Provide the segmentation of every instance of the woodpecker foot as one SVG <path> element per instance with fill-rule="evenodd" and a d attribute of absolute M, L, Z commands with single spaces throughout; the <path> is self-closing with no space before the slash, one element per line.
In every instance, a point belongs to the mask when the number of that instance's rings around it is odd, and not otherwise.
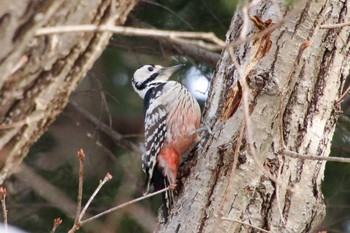
<path fill-rule="evenodd" d="M 209 126 L 209 124 L 208 126 L 206 123 L 205 128 L 210 135 L 213 136 L 214 136 L 214 134 L 212 130 Z"/>
<path fill-rule="evenodd" d="M 212 136 L 214 136 L 214 132 L 212 130 L 209 125 L 210 124 L 205 122 L 203 123 L 202 123 L 201 127 L 194 132 L 196 133 L 207 132 Z"/>
<path fill-rule="evenodd" d="M 175 183 L 173 183 L 169 185 L 169 187 L 171 190 L 175 190 L 177 186 L 177 184 Z"/>

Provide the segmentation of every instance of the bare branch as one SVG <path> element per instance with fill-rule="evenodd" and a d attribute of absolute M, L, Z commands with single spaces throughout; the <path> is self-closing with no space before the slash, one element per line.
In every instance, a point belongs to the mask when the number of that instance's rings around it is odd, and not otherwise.
<path fill-rule="evenodd" d="M 13 74 L 27 63 L 28 59 L 28 56 L 26 55 L 22 55 L 19 60 L 12 68 L 10 72 L 11 76 Z"/>
<path fill-rule="evenodd" d="M 79 217 L 80 217 L 82 201 L 83 189 L 83 184 L 84 170 L 84 166 L 85 154 L 83 150 L 81 149 L 80 149 L 77 154 L 77 155 L 79 159 L 79 179 L 78 198 L 76 215 L 73 227 L 69 230 L 69 233 L 73 233 L 77 231 L 80 227 L 80 222 Z"/>
<path fill-rule="evenodd" d="M 79 221 L 79 217 L 81 210 L 82 200 L 83 190 L 84 172 L 84 168 L 85 154 L 83 150 L 81 149 L 80 149 L 77 154 L 77 155 L 79 159 L 79 182 L 78 195 L 77 212 L 76 219 L 75 219 L 77 223 Z"/>
<path fill-rule="evenodd" d="M 270 231 L 268 231 L 259 227 L 252 225 L 248 223 L 243 222 L 235 219 L 223 217 L 222 220 L 225 220 L 234 222 L 250 227 L 256 230 L 262 231 L 263 232 L 270 233 Z"/>
<path fill-rule="evenodd" d="M 248 85 L 246 81 L 246 77 L 249 72 L 246 67 L 244 71 L 243 71 L 241 66 L 239 64 L 233 52 L 233 48 L 230 48 L 229 51 L 231 59 L 235 66 L 239 74 L 243 92 L 242 93 L 242 98 L 244 117 L 246 138 L 248 143 L 249 149 L 247 150 L 248 152 L 252 157 L 254 161 L 260 169 L 265 175 L 266 176 L 273 181 L 278 185 L 282 185 L 280 181 L 279 181 L 268 171 L 266 169 L 262 163 L 259 159 L 257 155 L 257 153 L 253 145 L 254 141 L 253 142 L 252 135 L 253 135 L 251 122 L 249 114 L 249 92 Z"/>
<path fill-rule="evenodd" d="M 129 140 L 125 140 L 122 135 L 115 131 L 109 126 L 105 124 L 96 118 L 91 114 L 85 110 L 79 107 L 78 104 L 73 101 L 71 101 L 67 104 L 70 106 L 81 115 L 90 122 L 97 126 L 98 128 L 112 138 L 112 139 L 116 144 L 136 153 L 141 153 L 139 146 Z"/>
<path fill-rule="evenodd" d="M 298 159 L 307 160 L 327 161 L 332 162 L 350 163 L 350 158 L 338 157 L 329 157 L 310 155 L 305 155 L 295 152 L 285 149 L 281 149 L 281 153 L 286 156 Z"/>
<path fill-rule="evenodd" d="M 83 221 L 82 220 L 80 225 L 82 225 L 86 223 L 96 219 L 107 214 L 115 211 L 130 205 L 132 204 L 148 198 L 165 192 L 172 188 L 168 187 L 166 188 L 165 188 L 156 192 L 154 192 L 136 199 L 130 201 L 112 208 L 109 209 L 100 213 Z"/>
<path fill-rule="evenodd" d="M 62 222 L 62 219 L 60 218 L 55 218 L 54 220 L 54 224 L 52 229 L 51 232 L 52 233 L 54 233 L 58 227 Z"/>
<path fill-rule="evenodd" d="M 24 163 L 22 163 L 20 171 L 17 173 L 15 173 L 16 178 L 24 184 L 26 184 L 28 187 L 46 200 L 65 214 L 65 215 L 74 220 L 74 210 L 76 206 L 74 202 L 68 198 L 66 194 L 64 193 L 58 188 L 54 186 L 42 177 L 37 174 L 32 168 L 28 166 Z"/>
<path fill-rule="evenodd" d="M 223 41 L 214 35 L 216 34 L 209 32 L 186 32 L 163 30 L 151 29 L 117 26 L 108 25 L 108 24 L 106 25 L 73 25 L 61 26 L 42 28 L 38 29 L 35 34 L 37 36 L 48 35 L 53 34 L 85 32 L 111 32 L 116 34 L 120 34 L 128 36 L 160 37 L 171 39 L 177 39 L 181 38 L 190 39 L 199 39 L 208 41 L 215 45 L 221 46 L 221 48 L 227 44 Z M 203 48 L 211 48 L 209 44 L 203 41 L 197 45 Z M 184 40 L 185 44 L 188 40 Z"/>
<path fill-rule="evenodd" d="M 350 86 L 345 90 L 347 91 L 343 91 L 345 92 L 336 100 L 336 104 L 337 104 L 341 103 L 349 92 L 350 90 Z"/>
<path fill-rule="evenodd" d="M 330 29 L 339 28 L 343 27 L 350 26 L 350 22 L 343 22 L 345 23 L 333 24 L 325 24 L 320 26 L 320 29 Z"/>
<path fill-rule="evenodd" d="M 286 224 L 286 221 L 283 215 L 283 212 L 281 207 L 280 194 L 280 186 L 278 185 L 276 185 L 276 199 L 278 211 L 280 215 L 281 220 L 284 228 Z M 280 178 L 281 176 L 282 166 L 280 163 L 278 168 L 277 175 L 277 179 L 278 181 L 282 180 Z"/>
<path fill-rule="evenodd" d="M 244 134 L 246 125 L 245 122 L 246 121 L 242 121 L 239 134 L 235 148 L 233 158 L 233 163 L 231 171 L 229 176 L 230 180 L 231 180 L 236 170 L 236 169 L 238 162 L 239 154 L 241 147 Z M 229 183 L 225 191 L 225 195 L 226 197 L 227 193 L 231 193 L 233 188 L 233 182 L 229 182 Z"/>
<path fill-rule="evenodd" d="M 275 23 L 271 26 L 263 30 L 258 33 L 254 33 L 251 37 L 243 37 L 231 43 L 227 44 L 223 41 L 210 32 L 195 32 L 162 30 L 154 29 L 150 29 L 131 27 L 116 26 L 108 25 L 71 25 L 41 28 L 36 31 L 36 36 L 48 35 L 53 34 L 71 33 L 84 32 L 110 32 L 127 36 L 138 36 L 158 38 L 165 38 L 176 43 L 180 44 L 184 44 L 191 45 L 208 50 L 214 51 L 221 50 L 227 48 L 233 48 L 245 43 L 255 40 L 271 32 L 282 25 L 286 19 L 282 19 L 281 21 Z"/>
<path fill-rule="evenodd" d="M 246 138 L 248 143 L 248 152 L 252 157 L 254 161 L 262 172 L 271 180 L 279 186 L 283 184 L 265 168 L 263 164 L 259 159 L 257 155 L 257 152 L 254 146 L 252 127 L 251 122 L 249 110 L 249 102 L 250 90 L 249 90 L 246 78 L 250 71 L 256 64 L 258 60 L 254 60 L 243 68 L 238 62 L 236 57 L 234 54 L 233 48 L 237 45 L 238 42 L 243 43 L 250 41 L 253 37 L 259 38 L 266 34 L 270 33 L 276 28 L 284 22 L 282 21 L 269 27 L 257 33 L 254 33 L 253 36 L 249 37 L 246 36 L 249 18 L 248 13 L 248 9 L 252 7 L 261 0 L 255 0 L 250 3 L 245 5 L 243 8 L 243 19 L 242 30 L 240 34 L 240 39 L 237 41 L 229 44 L 228 52 L 233 63 L 237 70 L 240 77 L 240 81 L 242 88 L 242 102 L 244 115 L 245 127 Z"/>
<path fill-rule="evenodd" d="M 209 65 L 214 66 L 219 59 L 220 55 L 215 52 L 209 51 L 200 47 L 188 44 L 180 44 L 167 39 L 157 38 L 149 38 L 145 43 L 144 39 L 142 42 L 126 40 L 122 40 L 121 38 L 116 38 L 118 39 L 111 40 L 109 46 L 115 48 L 123 50 L 134 51 L 138 53 L 142 53 L 146 54 L 167 56 L 178 55 L 190 57 L 201 61 Z"/>
<path fill-rule="evenodd" d="M 296 67 L 298 66 L 301 59 L 301 57 L 305 49 L 310 46 L 310 42 L 309 40 L 305 40 L 300 46 L 298 52 L 297 58 L 295 60 L 293 64 L 293 67 L 287 77 L 287 80 L 280 92 L 279 113 L 279 123 L 280 143 L 282 148 L 286 148 L 283 133 L 284 135 L 284 129 L 283 124 L 284 126 L 284 120 L 283 118 L 285 110 L 283 106 L 284 102 L 284 99 L 288 89 L 288 85 L 290 84 L 290 80 L 292 79 L 292 76 Z"/>
<path fill-rule="evenodd" d="M 104 184 L 112 179 L 112 175 L 109 173 L 108 172 L 102 181 L 101 180 L 98 186 L 84 207 L 79 216 L 79 222 L 80 222 L 84 215 L 87 209 L 91 203 L 92 201 L 95 197 Z"/>
<path fill-rule="evenodd" d="M 241 38 L 230 43 L 225 45 L 224 48 L 234 48 L 242 44 L 253 41 L 260 38 L 269 33 L 273 31 L 283 25 L 285 21 L 285 19 L 275 23 L 271 26 L 270 26 L 263 30 L 248 37 L 242 38 Z M 216 49 L 218 49 L 217 47 Z"/>

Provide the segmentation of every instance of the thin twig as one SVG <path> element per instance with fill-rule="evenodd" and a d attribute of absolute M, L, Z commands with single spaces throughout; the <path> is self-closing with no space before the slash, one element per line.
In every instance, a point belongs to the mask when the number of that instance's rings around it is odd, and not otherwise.
<path fill-rule="evenodd" d="M 283 184 L 265 168 L 263 164 L 259 159 L 257 155 L 257 152 L 254 146 L 253 134 L 252 129 L 251 120 L 249 115 L 248 86 L 246 82 L 245 77 L 244 77 L 242 78 L 241 79 L 241 83 L 243 91 L 242 95 L 244 114 L 244 119 L 246 123 L 246 138 L 248 143 L 248 147 L 249 147 L 248 151 L 257 165 L 269 179 L 276 183 L 276 185 L 282 186 L 281 185 Z"/>
<path fill-rule="evenodd" d="M 283 215 L 283 213 L 280 203 L 281 205 L 280 196 L 280 186 L 278 185 L 276 185 L 276 199 L 278 211 L 280 215 L 280 216 L 283 226 L 284 227 L 286 223 L 286 221 Z M 282 168 L 282 164 L 279 164 L 278 170 L 277 173 L 277 180 L 280 181 L 281 174 Z"/>
<path fill-rule="evenodd" d="M 246 82 L 246 74 L 250 73 L 246 69 L 243 73 L 242 69 L 234 55 L 232 50 L 229 50 L 231 59 L 235 66 L 240 76 L 241 85 L 242 87 L 242 98 L 244 117 L 245 125 L 246 137 L 248 144 L 249 149 L 247 150 L 248 152 L 252 157 L 255 162 L 258 166 L 268 178 L 275 182 L 278 186 L 282 184 L 268 171 L 266 169 L 258 158 L 257 153 L 253 145 L 253 141 L 252 136 L 253 135 L 252 130 L 251 122 L 249 114 L 249 100 L 248 96 L 249 96 L 248 92 L 249 92 L 248 86 Z"/>
<path fill-rule="evenodd" d="M 69 233 L 70 233 L 74 232 L 80 228 L 80 223 L 79 218 L 81 211 L 82 202 L 83 188 L 84 169 L 84 165 L 85 155 L 84 151 L 81 148 L 77 153 L 77 155 L 79 159 L 79 182 L 78 193 L 77 210 L 75 219 L 73 227 L 70 229 Z"/>
<path fill-rule="evenodd" d="M 246 40 L 247 36 L 246 37 L 248 29 L 249 17 L 248 11 L 254 6 L 260 2 L 262 0 L 254 0 L 249 3 L 245 4 L 242 9 L 243 19 L 243 23 L 240 35 L 240 39 L 242 40 Z"/>
<path fill-rule="evenodd" d="M 54 34 L 70 33 L 85 32 L 111 32 L 115 34 L 119 34 L 127 36 L 141 36 L 145 37 L 166 38 L 178 43 L 183 44 L 187 44 L 194 45 L 201 48 L 213 51 L 221 50 L 225 48 L 234 48 L 240 45 L 257 39 L 269 33 L 279 27 L 284 23 L 285 19 L 282 19 L 281 21 L 273 24 L 273 25 L 258 33 L 254 33 L 253 35 L 249 37 L 241 38 L 228 44 L 222 40 L 215 36 L 215 34 L 210 32 L 199 32 L 175 31 L 165 30 L 149 29 L 132 27 L 128 27 L 108 25 L 71 25 L 51 27 L 37 29 L 35 36 L 40 36 Z M 208 41 L 212 43 L 207 43 L 201 40 Z"/>
<path fill-rule="evenodd" d="M 151 38 L 147 41 L 139 42 L 132 42 L 127 39 L 121 39 L 119 35 L 119 37 L 113 37 L 114 40 L 111 40 L 109 46 L 114 47 L 125 50 L 132 51 L 139 53 L 143 53 L 157 55 L 183 55 L 197 59 L 209 64 L 212 66 L 215 66 L 220 56 L 218 53 L 201 48 L 189 44 L 175 43 L 173 41 L 166 38 Z M 154 29 L 153 26 L 131 16 L 128 19 L 128 26 L 142 28 Z"/>
<path fill-rule="evenodd" d="M 128 206 L 132 204 L 148 198 L 159 194 L 167 191 L 171 188 L 170 187 L 166 187 L 168 188 L 165 188 L 156 192 L 154 192 L 136 199 L 130 201 L 117 206 L 109 209 L 98 214 L 85 220 L 81 221 L 80 225 L 82 225 L 86 223 L 96 219 L 107 214 L 115 211 L 124 207 Z"/>
<path fill-rule="evenodd" d="M 349 87 L 345 90 L 347 91 L 343 91 L 345 92 L 336 100 L 336 104 L 337 104 L 341 103 L 348 93 L 349 93 L 350 89 L 350 84 Z"/>
<path fill-rule="evenodd" d="M 305 40 L 299 47 L 298 53 L 295 60 L 294 61 L 293 66 L 288 75 L 287 78 L 286 82 L 280 92 L 279 112 L 279 123 L 280 143 L 282 148 L 286 148 L 285 142 L 284 139 L 284 121 L 283 116 L 284 118 L 285 107 L 283 106 L 285 97 L 288 89 L 288 85 L 289 85 L 292 79 L 294 73 L 301 60 L 302 55 L 305 49 L 309 47 L 311 43 L 309 40 Z"/>
<path fill-rule="evenodd" d="M 339 28 L 347 26 L 350 26 L 350 22 L 343 22 L 345 23 L 333 24 L 325 24 L 320 26 L 320 29 L 330 29 Z"/>
<path fill-rule="evenodd" d="M 83 190 L 84 170 L 85 152 L 81 149 L 80 149 L 77 154 L 79 159 L 79 182 L 78 197 L 77 216 L 76 220 L 79 220 L 79 216 L 81 211 L 82 200 Z"/>
<path fill-rule="evenodd" d="M 243 38 L 243 39 L 241 38 L 225 45 L 224 48 L 234 48 L 238 46 L 249 42 L 254 41 L 273 31 L 283 25 L 285 21 L 285 19 L 281 20 L 282 21 L 277 22 L 263 30 L 253 34 L 251 36 Z M 217 47 L 212 49 L 218 50 L 222 47 Z"/>
<path fill-rule="evenodd" d="M 242 13 L 243 17 L 242 15 L 243 20 L 242 27 L 240 35 L 240 39 L 243 40 L 247 39 L 246 38 L 248 27 L 249 20 L 248 11 L 248 7 L 247 5 L 249 4 L 245 4 L 243 8 L 242 9 Z"/>
<path fill-rule="evenodd" d="M 243 225 L 248 226 L 252 228 L 263 232 L 270 233 L 270 231 L 266 230 L 256 226 L 252 225 L 248 223 L 243 222 L 235 219 L 223 217 L 222 220 L 225 220 L 235 222 Z"/>
<path fill-rule="evenodd" d="M 80 214 L 78 219 L 79 221 L 80 223 L 81 221 L 81 220 L 85 214 L 86 211 L 89 206 L 99 191 L 106 182 L 111 180 L 112 179 L 112 175 L 109 173 L 108 172 L 102 181 L 101 180 L 98 186 L 84 207 Z"/>
<path fill-rule="evenodd" d="M 232 180 L 232 178 L 234 175 L 238 163 L 239 153 L 241 148 L 243 137 L 245 130 L 245 121 L 242 121 L 240 129 L 238 138 L 236 144 L 235 149 L 233 155 L 233 162 L 231 171 L 228 180 Z M 234 184 L 233 182 L 229 182 L 229 184 L 226 189 L 225 192 L 225 200 L 227 195 L 227 194 L 232 193 L 232 191 Z"/>
<path fill-rule="evenodd" d="M 55 218 L 54 221 L 53 227 L 51 231 L 51 233 L 54 233 L 60 224 L 62 223 L 62 219 L 60 218 Z"/>
<path fill-rule="evenodd" d="M 329 157 L 310 155 L 305 155 L 286 149 L 281 149 L 281 153 L 282 155 L 298 159 L 307 160 L 311 160 L 324 161 L 333 162 L 350 163 L 350 158 L 338 157 Z"/>
<path fill-rule="evenodd" d="M 35 35 L 38 36 L 54 34 L 68 33 L 75 32 L 111 32 L 116 34 L 120 34 L 128 36 L 160 37 L 172 39 L 175 38 L 198 39 L 206 40 L 220 46 L 225 46 L 225 42 L 220 39 L 210 32 L 192 32 L 184 31 L 186 32 L 164 30 L 150 29 L 139 28 L 119 26 L 107 25 L 88 25 L 71 25 L 51 27 L 41 28 L 37 29 Z"/>
<path fill-rule="evenodd" d="M 107 125 L 85 110 L 80 107 L 79 107 L 77 103 L 73 101 L 70 101 L 69 104 L 73 109 L 81 115 L 87 120 L 95 125 L 102 131 L 112 138 L 112 139 L 116 144 L 136 153 L 140 153 L 140 147 L 136 145 L 136 144 L 129 140 L 125 140 L 122 135 L 117 132 Z"/>
<path fill-rule="evenodd" d="M 7 191 L 6 188 L 0 187 L 0 196 L 2 207 L 4 222 L 5 232 L 8 232 L 8 219 L 7 215 L 6 200 Z"/>
<path fill-rule="evenodd" d="M 28 56 L 26 55 L 22 55 L 19 59 L 19 60 L 12 68 L 10 72 L 11 76 L 13 74 L 26 64 L 26 63 L 28 60 Z"/>

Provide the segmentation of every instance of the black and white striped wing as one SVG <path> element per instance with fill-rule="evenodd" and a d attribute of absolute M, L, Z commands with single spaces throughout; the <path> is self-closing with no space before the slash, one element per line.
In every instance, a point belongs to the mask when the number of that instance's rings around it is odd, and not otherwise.
<path fill-rule="evenodd" d="M 143 162 L 142 167 L 144 171 L 147 175 L 146 185 L 146 189 L 145 193 L 149 192 L 151 182 L 156 169 L 157 161 L 158 156 L 162 148 L 163 144 L 165 140 L 167 129 L 166 120 L 167 116 L 166 107 L 162 102 L 162 99 L 158 97 L 160 97 L 162 93 L 162 89 L 163 85 L 158 85 L 148 91 L 144 99 L 145 115 L 145 148 L 146 150 L 142 157 Z"/>

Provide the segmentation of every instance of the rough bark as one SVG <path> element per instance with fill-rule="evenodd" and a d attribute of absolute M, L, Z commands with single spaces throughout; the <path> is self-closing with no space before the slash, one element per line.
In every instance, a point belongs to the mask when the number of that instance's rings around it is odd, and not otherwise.
<path fill-rule="evenodd" d="M 0 80 L 0 138 L 0 185 L 8 175 L 10 175 L 21 162 L 26 155 L 30 147 L 48 127 L 65 106 L 71 93 L 99 56 L 108 42 L 111 35 L 110 33 L 75 33 L 35 37 L 35 30 L 41 27 L 46 27 L 58 25 L 115 23 L 124 24 L 127 15 L 135 4 L 135 0 L 93 0 L 89 1 L 51 0 L 46 1 L 4 0 L 0 12 L 0 71 L 1 75 Z"/>
<path fill-rule="evenodd" d="M 232 100 L 232 85 L 236 85 L 240 76 L 232 63 L 228 52 L 224 51 L 213 78 L 210 96 L 208 100 L 203 121 L 209 123 L 214 135 L 204 138 L 196 150 L 189 176 L 184 182 L 182 191 L 173 210 L 168 224 L 161 227 L 160 232 L 258 232 L 252 227 L 235 222 L 221 219 L 226 217 L 274 232 L 311 232 L 322 220 L 325 214 L 325 207 L 321 189 L 325 162 L 290 158 L 281 154 L 281 134 L 288 149 L 303 154 L 328 156 L 339 108 L 335 102 L 341 93 L 344 81 L 349 71 L 350 28 L 338 28 L 327 30 L 318 28 L 323 24 L 336 23 L 350 20 L 350 3 L 346 1 L 300 1 L 288 9 L 283 6 L 282 1 L 278 1 L 286 21 L 281 27 L 272 32 L 271 37 L 272 46 L 267 55 L 258 61 L 246 78 L 249 84 L 250 114 L 253 146 L 256 150 L 258 158 L 268 172 L 279 179 L 283 185 L 276 191 L 276 183 L 270 180 L 253 159 L 249 149 L 247 137 L 244 133 L 236 168 L 233 167 L 235 151 L 241 126 L 244 119 L 242 107 L 228 119 L 224 119 Z M 235 52 L 242 69 L 252 66 L 259 44 L 253 42 L 236 48 Z M 278 22 L 276 8 L 270 1 L 262 1 L 248 12 L 250 16 L 257 15 L 265 21 L 271 18 L 273 22 Z M 227 42 L 237 40 L 243 24 L 242 15 L 238 14 L 233 20 L 227 35 Z M 257 30 L 253 23 L 249 22 L 248 34 L 252 35 Z M 284 96 L 280 96 L 283 88 L 286 87 Z M 305 49 L 306 41 L 310 42 L 310 46 Z M 282 214 L 285 222 L 280 218 Z"/>

